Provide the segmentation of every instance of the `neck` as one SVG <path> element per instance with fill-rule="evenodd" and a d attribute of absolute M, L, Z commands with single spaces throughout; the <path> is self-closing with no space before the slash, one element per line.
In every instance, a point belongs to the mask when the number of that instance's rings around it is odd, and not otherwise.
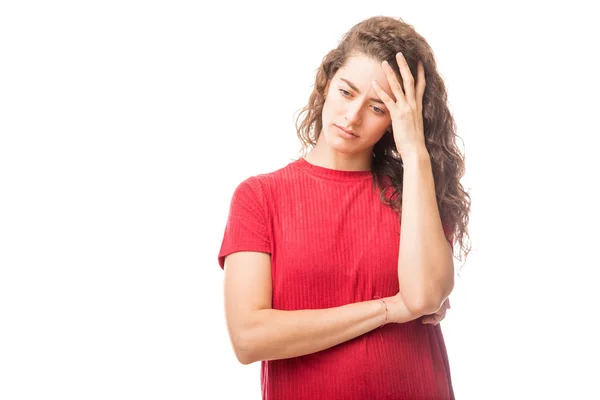
<path fill-rule="evenodd" d="M 369 149 L 360 153 L 343 153 L 327 145 L 322 134 L 321 134 L 315 146 L 305 158 L 311 164 L 330 169 L 345 171 L 366 171 L 370 170 L 372 158 L 372 149 Z"/>

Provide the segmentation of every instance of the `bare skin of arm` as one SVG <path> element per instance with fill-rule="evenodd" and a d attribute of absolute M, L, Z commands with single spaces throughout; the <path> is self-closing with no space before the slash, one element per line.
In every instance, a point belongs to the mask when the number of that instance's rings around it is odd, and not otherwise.
<path fill-rule="evenodd" d="M 405 166 L 404 175 L 404 187 L 401 220 L 401 238 L 399 247 L 398 274 L 404 300 L 410 309 L 417 313 L 430 314 L 436 312 L 452 291 L 454 286 L 454 269 L 452 249 L 445 236 L 441 222 L 436 201 L 434 182 L 432 174 L 430 159 L 426 150 L 422 149 L 403 157 Z"/>
<path fill-rule="evenodd" d="M 257 252 L 237 252 L 226 257 L 224 286 L 225 310 L 228 331 L 237 358 L 243 364 L 248 364 L 258 361 L 290 358 L 317 352 L 347 341 L 380 327 L 385 323 L 387 310 L 387 323 L 403 323 L 419 318 L 424 314 L 410 312 L 400 295 L 350 304 L 326 309 L 285 311 L 272 309 L 271 259 L 269 254 Z"/>
<path fill-rule="evenodd" d="M 373 89 L 389 111 L 396 149 L 400 154 L 404 164 L 401 216 L 401 238 L 399 246 L 398 275 L 402 296 L 405 303 L 412 312 L 428 314 L 437 312 L 454 288 L 454 269 L 452 249 L 445 236 L 437 204 L 435 185 L 430 157 L 426 148 L 422 108 L 426 82 L 424 65 L 419 61 L 415 80 L 403 54 L 399 51 L 396 56 L 403 86 L 387 61 L 381 63 L 392 93 L 386 91 L 373 80 Z"/>

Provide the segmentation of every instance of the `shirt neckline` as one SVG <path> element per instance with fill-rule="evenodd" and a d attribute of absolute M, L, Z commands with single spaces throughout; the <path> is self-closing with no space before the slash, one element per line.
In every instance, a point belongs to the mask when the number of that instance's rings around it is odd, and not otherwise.
<path fill-rule="evenodd" d="M 312 164 L 302 157 L 293 163 L 296 166 L 305 172 L 311 175 L 330 180 L 345 181 L 358 181 L 365 180 L 372 177 L 372 173 L 370 170 L 358 171 L 348 171 L 332 169 Z"/>

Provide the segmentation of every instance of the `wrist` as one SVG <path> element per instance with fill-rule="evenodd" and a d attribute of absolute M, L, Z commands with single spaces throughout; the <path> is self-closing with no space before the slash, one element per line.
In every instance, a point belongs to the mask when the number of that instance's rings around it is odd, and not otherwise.
<path fill-rule="evenodd" d="M 375 296 L 374 298 L 379 304 L 380 315 L 384 316 L 383 317 L 383 322 L 379 325 L 382 326 L 388 323 L 389 321 L 389 310 L 388 306 L 389 302 L 385 301 L 390 298 L 380 298 L 379 296 Z"/>
<path fill-rule="evenodd" d="M 388 316 L 389 312 L 388 311 L 388 307 L 386 301 L 383 299 L 381 299 L 382 302 L 385 308 L 385 317 L 384 321 L 381 326 L 382 326 L 388 323 Z"/>
<path fill-rule="evenodd" d="M 403 161 L 404 162 L 408 161 L 409 162 L 417 160 L 418 161 L 430 161 L 430 156 L 425 146 L 418 146 L 404 151 L 400 154 Z"/>

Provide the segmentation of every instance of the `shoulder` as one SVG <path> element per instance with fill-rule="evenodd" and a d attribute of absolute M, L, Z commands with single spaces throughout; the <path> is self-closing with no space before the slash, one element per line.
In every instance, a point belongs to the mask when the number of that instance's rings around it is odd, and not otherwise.
<path fill-rule="evenodd" d="M 296 167 L 295 169 L 296 160 L 290 160 L 287 164 L 271 171 L 253 175 L 242 181 L 240 185 L 253 188 L 254 190 L 261 191 L 267 191 L 274 188 L 280 188 L 284 187 L 288 184 L 295 184 L 297 181 L 301 172 Z"/>
<path fill-rule="evenodd" d="M 251 196 L 256 198 L 263 202 L 268 202 L 270 198 L 277 195 L 278 192 L 285 192 L 290 185 L 296 185 L 299 178 L 299 172 L 294 166 L 295 161 L 291 161 L 287 164 L 274 170 L 249 176 L 240 182 L 234 192 L 234 196 Z"/>

